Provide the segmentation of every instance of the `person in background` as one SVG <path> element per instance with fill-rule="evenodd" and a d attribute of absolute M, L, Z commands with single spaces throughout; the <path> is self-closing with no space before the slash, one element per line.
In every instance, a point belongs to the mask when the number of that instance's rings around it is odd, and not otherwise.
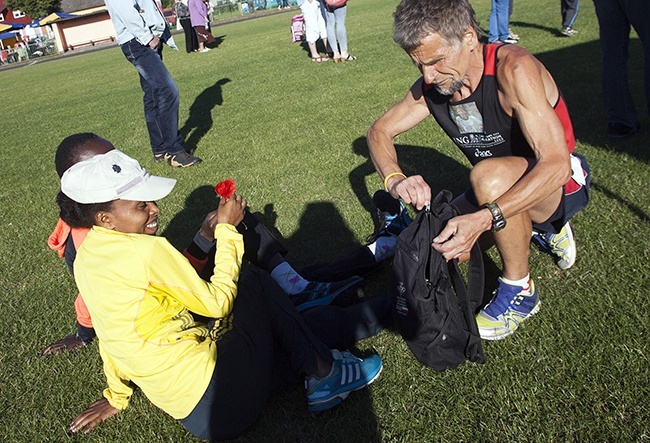
<path fill-rule="evenodd" d="M 644 68 L 643 73 L 646 108 L 650 114 L 650 2 L 646 0 L 593 0 L 600 30 L 600 42 L 602 54 L 602 84 L 603 96 L 607 118 L 607 136 L 613 138 L 625 138 L 638 132 L 641 126 L 637 114 L 629 84 L 628 60 L 629 56 L 629 45 L 631 26 L 636 31 L 640 39 L 644 56 Z"/>
<path fill-rule="evenodd" d="M 577 35 L 578 31 L 573 29 L 573 25 L 578 16 L 580 0 L 561 0 L 561 6 L 562 26 L 560 31 L 562 35 L 569 37 L 573 37 Z"/>
<path fill-rule="evenodd" d="M 514 44 L 518 41 L 509 37 L 509 0 L 492 0 L 492 6 L 489 18 L 488 43 L 509 43 Z"/>
<path fill-rule="evenodd" d="M 322 12 L 326 25 L 327 39 L 332 51 L 332 56 L 335 63 L 342 61 L 353 61 L 357 58 L 349 54 L 348 49 L 348 45 L 346 25 L 347 3 L 337 7 L 328 5 L 324 0 L 321 4 Z"/>
<path fill-rule="evenodd" d="M 200 163 L 202 160 L 186 151 L 183 137 L 178 128 L 180 98 L 178 88 L 162 61 L 163 43 L 177 50 L 166 21 L 154 0 L 104 0 L 113 24 L 116 30 L 118 42 L 125 57 L 138 71 L 141 87 L 144 94 L 143 98 L 145 119 L 149 135 L 154 161 L 165 161 L 173 167 L 188 167 Z"/>
<path fill-rule="evenodd" d="M 187 5 L 187 0 L 175 0 L 173 8 L 177 18 L 184 32 L 186 52 L 189 53 L 194 52 L 199 50 L 198 37 L 191 23 L 189 9 Z"/>
<path fill-rule="evenodd" d="M 308 44 L 309 49 L 312 62 L 322 62 L 329 61 L 328 56 L 321 56 L 317 48 L 317 42 L 319 38 L 322 39 L 327 53 L 328 47 L 327 31 L 319 0 L 303 0 L 301 4 L 299 0 L 299 6 L 303 15 L 305 26 L 305 38 Z"/>
<path fill-rule="evenodd" d="M 190 13 L 190 17 L 191 23 L 197 35 L 198 41 L 198 52 L 206 52 L 210 50 L 210 48 L 206 47 L 206 44 L 211 44 L 215 42 L 215 40 L 209 28 L 209 3 L 202 0 L 188 0 L 188 6 Z"/>

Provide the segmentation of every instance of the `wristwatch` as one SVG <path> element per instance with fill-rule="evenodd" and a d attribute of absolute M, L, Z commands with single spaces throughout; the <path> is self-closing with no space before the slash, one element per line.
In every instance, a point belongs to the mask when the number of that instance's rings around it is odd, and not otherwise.
<path fill-rule="evenodd" d="M 495 202 L 490 203 L 483 204 L 483 208 L 487 208 L 491 212 L 492 216 L 492 232 L 497 232 L 503 229 L 506 225 L 506 221 L 499 207 Z"/>

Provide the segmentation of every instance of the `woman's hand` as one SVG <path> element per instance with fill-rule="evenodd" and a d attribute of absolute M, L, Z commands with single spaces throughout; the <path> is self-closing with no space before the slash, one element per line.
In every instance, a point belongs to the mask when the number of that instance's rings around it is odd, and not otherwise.
<path fill-rule="evenodd" d="M 76 433 L 83 430 L 85 434 L 89 433 L 97 424 L 119 413 L 120 410 L 111 406 L 107 399 L 103 398 L 95 402 L 87 409 L 73 420 L 69 427 L 70 432 Z"/>
<path fill-rule="evenodd" d="M 235 194 L 229 198 L 221 198 L 217 212 L 216 219 L 216 223 L 227 223 L 236 226 L 243 220 L 246 206 L 246 201 L 244 201 L 241 195 Z"/>
<path fill-rule="evenodd" d="M 211 242 L 215 241 L 214 240 L 214 230 L 217 223 L 217 219 L 218 209 L 208 213 L 201 226 L 199 233 L 202 237 Z"/>

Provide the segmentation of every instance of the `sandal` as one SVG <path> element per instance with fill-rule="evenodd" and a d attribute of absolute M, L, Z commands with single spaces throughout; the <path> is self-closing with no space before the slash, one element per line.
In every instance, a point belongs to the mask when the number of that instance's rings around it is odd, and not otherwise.
<path fill-rule="evenodd" d="M 311 60 L 313 62 L 324 62 L 329 61 L 329 58 L 321 56 L 317 56 L 319 57 L 312 57 Z"/>
<path fill-rule="evenodd" d="M 341 57 L 334 57 L 333 60 L 334 63 L 343 62 L 344 59 Z"/>
<path fill-rule="evenodd" d="M 346 58 L 342 58 L 341 60 L 353 61 L 357 59 L 356 57 L 349 54 L 348 54 Z"/>

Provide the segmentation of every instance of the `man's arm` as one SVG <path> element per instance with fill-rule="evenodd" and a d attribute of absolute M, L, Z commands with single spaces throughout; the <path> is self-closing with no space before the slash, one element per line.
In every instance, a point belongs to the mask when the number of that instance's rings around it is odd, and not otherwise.
<path fill-rule="evenodd" d="M 563 127 L 552 106 L 558 99 L 559 91 L 551 76 L 542 64 L 523 48 L 516 47 L 505 53 L 497 66 L 497 77 L 501 94 L 501 102 L 504 109 L 509 110 L 518 121 L 524 136 L 535 153 L 535 163 L 531 170 L 516 183 L 512 188 L 496 200 L 506 219 L 524 211 L 530 211 L 533 221 L 544 221 L 557 208 L 545 208 L 542 202 L 560 189 L 571 177 L 570 158 Z"/>
<path fill-rule="evenodd" d="M 562 191 L 562 187 L 571 177 L 570 159 L 563 128 L 551 104 L 557 101 L 559 92 L 552 78 L 540 62 L 521 47 L 509 46 L 500 50 L 497 71 L 500 103 L 505 110 L 518 120 L 526 139 L 534 151 L 535 157 L 531 168 L 526 172 L 525 166 L 517 161 L 517 177 L 513 179 L 514 185 L 509 188 L 495 200 L 506 220 L 527 210 L 533 221 L 544 222 L 556 210 Z M 473 213 L 461 215 L 450 220 L 442 231 L 433 241 L 434 248 L 442 253 L 446 259 L 459 258 L 468 252 L 483 232 L 490 230 L 492 217 L 489 209 L 482 209 Z M 518 159 L 514 157 L 503 161 L 508 161 Z"/>
<path fill-rule="evenodd" d="M 385 182 L 386 188 L 394 198 L 401 198 L 405 203 L 415 205 L 419 210 L 431 201 L 431 190 L 421 176 L 417 175 L 406 178 L 403 174 L 398 162 L 397 155 L 394 144 L 394 138 L 398 135 L 411 129 L 425 119 L 430 113 L 422 93 L 423 81 L 421 77 L 411 88 L 404 99 L 392 107 L 371 126 L 366 134 L 371 158 L 379 175 Z"/>
<path fill-rule="evenodd" d="M 105 0 L 108 11 L 118 34 L 124 30 L 132 35 L 143 45 L 149 45 L 154 49 L 160 40 L 155 36 L 150 27 L 144 20 L 143 13 L 137 10 L 133 1 L 117 0 Z M 153 2 L 143 2 L 144 7 L 152 8 L 157 8 Z"/>

